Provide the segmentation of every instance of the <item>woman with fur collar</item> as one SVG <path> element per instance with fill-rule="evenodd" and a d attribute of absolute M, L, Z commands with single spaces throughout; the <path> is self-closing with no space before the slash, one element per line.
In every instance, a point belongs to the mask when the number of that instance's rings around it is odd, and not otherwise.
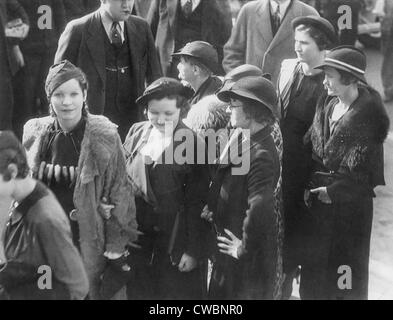
<path fill-rule="evenodd" d="M 389 121 L 380 96 L 375 90 L 368 86 L 365 78 L 366 58 L 363 52 L 351 46 L 342 46 L 334 49 L 327 55 L 323 64 L 317 68 L 323 69 L 325 73 L 324 83 L 328 96 L 324 102 L 318 105 L 310 133 L 313 151 L 313 170 L 310 179 L 310 190 L 305 191 L 305 201 L 310 209 L 311 230 L 307 230 L 311 235 L 309 261 L 308 268 L 302 269 L 301 290 L 302 297 L 306 299 L 368 299 L 368 270 L 371 228 L 372 227 L 374 187 L 385 184 L 384 177 L 383 143 L 388 133 Z"/>
<path fill-rule="evenodd" d="M 88 114 L 85 103 L 87 88 L 86 78 L 82 71 L 66 60 L 50 68 L 45 87 L 50 105 L 51 116 L 28 121 L 24 128 L 23 142 L 27 152 L 28 161 L 35 177 L 48 185 L 56 195 L 65 211 L 69 215 L 74 243 L 81 251 L 90 284 L 89 299 L 100 299 L 100 278 L 109 260 L 114 263 L 123 258 L 127 245 L 137 237 L 134 199 L 126 175 L 124 154 L 116 126 L 105 117 Z"/>

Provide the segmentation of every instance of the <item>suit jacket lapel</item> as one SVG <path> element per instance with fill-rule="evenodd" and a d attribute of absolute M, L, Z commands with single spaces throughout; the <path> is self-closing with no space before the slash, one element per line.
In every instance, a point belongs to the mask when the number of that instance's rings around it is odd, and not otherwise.
<path fill-rule="evenodd" d="M 271 43 L 273 39 L 272 29 L 271 24 L 270 9 L 270 5 L 268 0 L 264 1 L 261 1 L 258 8 L 257 7 L 257 12 L 259 16 L 258 23 L 256 30 L 258 30 L 261 35 L 266 43 Z"/>
<path fill-rule="evenodd" d="M 94 64 L 101 79 L 104 84 L 106 77 L 105 74 L 105 48 L 104 43 L 106 35 L 104 30 L 102 26 L 99 10 L 97 10 L 94 15 L 91 21 L 89 28 L 89 37 L 86 41 L 88 48 Z"/>
<path fill-rule="evenodd" d="M 268 51 L 279 45 L 281 43 L 292 37 L 292 27 L 291 23 L 297 16 L 301 16 L 302 13 L 299 6 L 295 6 L 294 0 L 293 0 L 289 6 L 282 22 L 275 36 L 270 44 Z"/>

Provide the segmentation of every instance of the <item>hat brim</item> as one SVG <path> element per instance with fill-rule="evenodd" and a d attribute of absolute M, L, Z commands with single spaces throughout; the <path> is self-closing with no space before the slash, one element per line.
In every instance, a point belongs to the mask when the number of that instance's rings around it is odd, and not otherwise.
<path fill-rule="evenodd" d="M 301 25 L 302 24 L 308 24 L 320 30 L 327 36 L 329 40 L 335 44 L 338 42 L 338 38 L 335 30 L 334 30 L 330 28 L 326 25 L 312 17 L 296 17 L 292 22 L 292 26 L 293 30 L 295 30 L 297 26 Z"/>
<path fill-rule="evenodd" d="M 340 65 L 333 62 L 325 61 L 324 63 L 313 68 L 323 70 L 327 67 L 332 67 L 332 68 L 347 72 L 348 73 L 349 73 L 355 77 L 359 80 L 366 84 L 367 84 L 367 81 L 364 75 L 356 72 L 350 69 Z"/>
<path fill-rule="evenodd" d="M 174 58 L 180 58 L 181 56 L 185 56 L 193 58 L 197 60 L 205 66 L 212 72 L 215 74 L 219 72 L 219 65 L 213 62 L 204 61 L 199 57 L 186 52 L 180 52 L 174 53 L 170 55 Z"/>
<path fill-rule="evenodd" d="M 220 100 L 229 104 L 231 97 L 236 96 L 243 97 L 260 103 L 267 107 L 274 115 L 275 113 L 274 106 L 266 102 L 249 92 L 237 89 L 229 89 L 225 88 L 225 84 L 224 87 L 216 94 L 219 100 Z"/>
<path fill-rule="evenodd" d="M 181 90 L 172 89 L 166 89 L 166 94 L 169 95 L 177 95 L 182 96 L 187 99 L 190 99 L 193 95 L 194 93 L 192 89 L 188 87 L 184 86 Z M 153 90 L 143 95 L 136 100 L 136 103 L 141 106 L 146 106 L 150 100 L 153 100 L 155 96 L 157 96 L 161 94 L 162 90 Z"/>

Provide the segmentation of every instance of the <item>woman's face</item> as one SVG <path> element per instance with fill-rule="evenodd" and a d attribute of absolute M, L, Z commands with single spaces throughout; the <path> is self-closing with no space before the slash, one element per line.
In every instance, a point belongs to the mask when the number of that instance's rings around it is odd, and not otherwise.
<path fill-rule="evenodd" d="M 321 52 L 319 49 L 317 44 L 313 38 L 309 35 L 308 31 L 303 31 L 295 30 L 295 51 L 299 60 L 305 63 L 310 65 L 319 58 Z"/>
<path fill-rule="evenodd" d="M 82 111 L 83 105 L 86 95 L 86 91 L 82 91 L 81 87 L 77 79 L 71 79 L 58 87 L 53 93 L 51 97 L 51 104 L 55 113 L 60 121 L 79 121 L 82 116 Z"/>
<path fill-rule="evenodd" d="M 230 119 L 231 125 L 234 129 L 235 128 L 249 129 L 250 125 L 250 120 L 245 113 L 243 109 L 244 103 L 239 100 L 232 98 L 231 97 L 230 104 L 227 110 L 230 114 Z"/>
<path fill-rule="evenodd" d="M 325 67 L 324 70 L 325 74 L 324 85 L 327 90 L 328 90 L 328 95 L 331 96 L 343 96 L 345 93 L 349 88 L 350 87 L 341 83 L 341 76 L 339 72 L 334 68 L 330 67 Z"/>
<path fill-rule="evenodd" d="M 165 126 L 168 125 L 168 130 L 172 129 L 173 131 L 175 129 L 179 121 L 180 115 L 180 109 L 176 107 L 177 102 L 176 99 L 163 98 L 159 100 L 153 99 L 148 102 L 148 112 L 147 112 L 149 120 L 156 129 L 163 133 L 165 132 Z"/>

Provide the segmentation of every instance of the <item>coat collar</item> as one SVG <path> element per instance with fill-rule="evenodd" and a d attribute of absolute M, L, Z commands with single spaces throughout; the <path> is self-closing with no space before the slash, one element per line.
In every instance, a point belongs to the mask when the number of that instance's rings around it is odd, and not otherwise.
<path fill-rule="evenodd" d="M 296 0 L 292 0 L 290 4 L 287 9 L 286 14 L 283 19 L 280 27 L 276 35 L 273 37 L 271 25 L 270 4 L 269 0 L 260 1 L 257 7 L 256 11 L 259 16 L 257 29 L 267 44 L 269 42 L 269 46 L 267 52 L 271 50 L 278 45 L 292 36 L 292 27 L 291 23 L 294 18 L 302 15 L 301 8 L 295 4 Z"/>
<path fill-rule="evenodd" d="M 223 152 L 220 156 L 220 160 L 219 169 L 235 166 L 234 163 L 242 163 L 238 151 L 241 150 L 241 155 L 244 160 L 244 154 L 248 154 L 248 159 L 251 160 L 250 153 L 252 149 L 263 141 L 271 135 L 272 130 L 272 126 L 267 126 L 260 130 L 251 136 L 243 135 L 243 131 L 238 129 L 234 131 L 229 140 L 223 151 Z M 240 141 L 240 137 L 242 137 L 242 141 Z M 236 148 L 236 143 L 238 145 Z"/>

